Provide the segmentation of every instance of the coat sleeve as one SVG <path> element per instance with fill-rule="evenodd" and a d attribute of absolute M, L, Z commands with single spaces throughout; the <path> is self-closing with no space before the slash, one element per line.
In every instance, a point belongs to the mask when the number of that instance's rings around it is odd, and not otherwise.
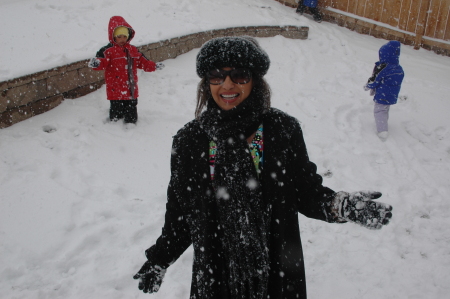
<path fill-rule="evenodd" d="M 331 212 L 332 199 L 336 196 L 334 191 L 322 185 L 323 179 L 317 172 L 317 166 L 312 162 L 309 159 L 300 124 L 295 120 L 292 125 L 293 130 L 290 140 L 290 146 L 293 153 L 293 164 L 296 170 L 295 175 L 298 211 L 308 217 L 326 221 L 329 222 L 336 222 L 336 219 Z"/>
<path fill-rule="evenodd" d="M 382 77 L 382 83 L 387 86 L 396 86 L 400 87 L 403 80 L 404 75 L 403 70 L 400 66 L 396 65 L 398 66 L 393 66 L 388 69 L 386 68 L 383 73 L 379 73 Z"/>
<path fill-rule="evenodd" d="M 187 178 L 183 174 L 183 153 L 179 138 L 175 137 L 172 148 L 171 167 L 171 179 L 168 188 L 167 196 L 168 200 L 166 205 L 165 222 L 160 236 L 157 240 L 155 244 L 146 251 L 147 258 L 153 263 L 162 267 L 167 267 L 176 261 L 180 256 L 192 243 L 189 229 L 184 212 L 180 205 L 180 201 L 185 195 L 183 185 L 187 185 Z"/>
<path fill-rule="evenodd" d="M 381 64 L 376 64 L 374 68 L 372 76 L 370 77 L 366 86 L 370 89 L 375 89 L 381 84 L 382 84 L 386 71 L 385 70 L 387 66 L 386 62 Z"/>
<path fill-rule="evenodd" d="M 100 65 L 97 67 L 92 69 L 95 70 L 105 70 L 108 66 L 110 62 L 110 59 L 106 58 L 96 58 L 100 61 Z"/>
<path fill-rule="evenodd" d="M 108 44 L 100 49 L 96 54 L 96 59 L 100 61 L 100 65 L 96 68 L 93 68 L 93 70 L 105 70 L 108 66 L 110 62 L 110 58 L 108 58 L 106 53 L 104 52 L 108 49 L 112 47 L 112 44 Z"/>
<path fill-rule="evenodd" d="M 146 72 L 154 72 L 156 69 L 156 63 L 152 61 L 147 59 L 143 54 L 139 52 L 139 57 L 137 65 L 138 68 L 142 69 Z"/>

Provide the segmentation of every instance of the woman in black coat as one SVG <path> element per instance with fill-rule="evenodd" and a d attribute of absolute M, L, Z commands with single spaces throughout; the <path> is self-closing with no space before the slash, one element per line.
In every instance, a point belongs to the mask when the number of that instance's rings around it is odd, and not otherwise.
<path fill-rule="evenodd" d="M 271 64 L 269 58 L 254 39 L 247 37 L 225 37 L 213 39 L 204 44 L 197 57 L 197 72 L 201 79 L 198 88 L 196 119 L 185 125 L 174 137 L 171 162 L 171 178 L 168 191 L 165 220 L 161 235 L 153 246 L 146 250 L 147 261 L 134 277 L 139 280 L 139 289 L 150 293 L 158 291 L 166 270 L 192 243 L 194 250 L 193 272 L 190 299 L 233 298 L 245 299 L 306 298 L 305 273 L 297 213 L 331 223 L 352 221 L 372 229 L 379 229 L 390 221 L 392 207 L 372 200 L 381 196 L 378 192 L 337 193 L 322 185 L 322 177 L 316 173 L 316 165 L 309 160 L 301 129 L 297 120 L 283 112 L 270 107 L 270 89 L 263 77 Z"/>

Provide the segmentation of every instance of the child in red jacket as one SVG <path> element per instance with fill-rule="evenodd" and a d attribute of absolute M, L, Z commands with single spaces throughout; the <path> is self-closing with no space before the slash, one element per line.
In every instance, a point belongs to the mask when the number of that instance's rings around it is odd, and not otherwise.
<path fill-rule="evenodd" d="M 98 51 L 95 58 L 90 59 L 88 66 L 96 70 L 104 70 L 106 86 L 107 98 L 110 102 L 110 110 L 109 117 L 111 121 L 116 121 L 123 118 L 125 123 L 136 123 L 138 118 L 137 111 L 138 95 L 138 85 L 137 68 L 142 69 L 147 72 L 152 72 L 164 68 L 164 64 L 160 63 L 156 63 L 147 59 L 136 47 L 130 44 L 135 34 L 134 29 L 120 16 L 112 16 L 109 22 L 108 29 L 109 44 Z"/>

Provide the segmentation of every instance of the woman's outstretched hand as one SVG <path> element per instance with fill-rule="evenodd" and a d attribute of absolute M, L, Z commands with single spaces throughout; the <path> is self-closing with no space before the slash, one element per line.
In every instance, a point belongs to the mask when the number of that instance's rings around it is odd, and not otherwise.
<path fill-rule="evenodd" d="M 139 280 L 138 288 L 145 293 L 154 293 L 158 291 L 160 287 L 165 274 L 166 270 L 159 266 L 151 264 L 149 261 L 146 261 L 137 274 L 132 277 Z"/>
<path fill-rule="evenodd" d="M 381 229 L 383 226 L 388 224 L 392 216 L 392 206 L 379 202 L 373 201 L 373 199 L 380 198 L 382 194 L 380 192 L 362 191 L 352 193 L 342 192 L 343 191 L 336 193 L 333 203 L 333 208 L 340 219 L 356 223 L 370 229 Z"/>

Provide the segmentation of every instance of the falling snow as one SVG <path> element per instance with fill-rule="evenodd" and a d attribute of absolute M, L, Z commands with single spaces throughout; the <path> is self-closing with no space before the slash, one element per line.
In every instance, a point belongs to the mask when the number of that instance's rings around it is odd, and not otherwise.
<path fill-rule="evenodd" d="M 272 0 L 155 0 L 149 5 L 140 0 L 120 1 L 61 1 L 1 0 L 0 19 L 2 31 L 0 81 L 6 80 L 92 57 L 107 41 L 106 27 L 110 16 L 121 14 L 136 30 L 135 45 L 142 45 L 201 31 L 247 25 L 293 25 L 310 27 L 308 40 L 293 40 L 279 37 L 257 39 L 270 56 L 271 66 L 266 77 L 273 91 L 272 105 L 300 119 L 310 157 L 324 177 L 324 184 L 338 191 L 376 190 L 384 193 L 380 200 L 394 206 L 394 217 L 388 226 L 376 232 L 352 224 L 334 225 L 299 216 L 304 250 L 309 299 L 384 298 L 447 298 L 450 272 L 450 227 L 448 218 L 450 186 L 450 147 L 449 90 L 450 58 L 403 45 L 400 62 L 405 72 L 399 103 L 392 107 L 389 121 L 390 137 L 382 143 L 375 134 L 372 98 L 362 88 L 370 75 L 380 47 L 387 41 L 359 34 L 326 22 L 316 23 L 308 16 L 297 16 L 292 9 Z M 172 136 L 194 116 L 196 87 L 199 80 L 194 71 L 197 49 L 165 62 L 165 69 L 155 73 L 140 73 L 139 121 L 137 126 L 106 122 L 109 107 L 104 87 L 82 98 L 65 101 L 55 109 L 0 131 L 0 292 L 3 298 L 150 298 L 138 290 L 132 277 L 145 260 L 143 251 L 159 237 L 164 219 L 167 186 L 169 179 Z M 160 290 L 152 298 L 176 299 L 189 297 L 193 248 L 189 248 L 168 270 Z"/>

